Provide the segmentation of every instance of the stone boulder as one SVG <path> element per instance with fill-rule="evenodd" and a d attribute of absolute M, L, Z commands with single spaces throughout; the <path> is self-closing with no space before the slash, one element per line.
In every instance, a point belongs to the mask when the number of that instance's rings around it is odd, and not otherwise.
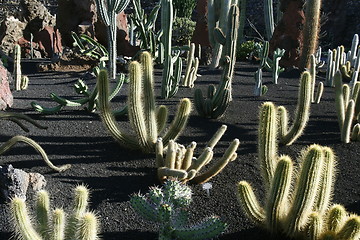
<path fill-rule="evenodd" d="M 4 110 L 8 107 L 11 107 L 13 104 L 13 96 L 10 90 L 9 83 L 10 82 L 12 82 L 12 78 L 11 75 L 5 67 L 3 66 L 1 60 L 0 62 L 0 110 Z"/>
<path fill-rule="evenodd" d="M 8 55 L 13 51 L 14 47 L 17 42 L 18 39 L 22 38 L 23 34 L 23 30 L 25 29 L 26 25 L 27 24 L 23 22 L 18 19 L 13 17 L 14 16 L 10 16 L 3 21 L 0 26 L 0 49 L 3 53 Z"/>
<path fill-rule="evenodd" d="M 286 51 L 280 62 L 280 65 L 286 68 L 290 69 L 294 67 L 298 67 L 303 45 L 303 30 L 305 22 L 304 5 L 304 0 L 281 0 L 281 10 L 283 14 L 282 18 L 278 24 L 275 28 L 272 38 L 269 43 L 269 55 L 273 53 L 277 48 L 285 49 Z"/>

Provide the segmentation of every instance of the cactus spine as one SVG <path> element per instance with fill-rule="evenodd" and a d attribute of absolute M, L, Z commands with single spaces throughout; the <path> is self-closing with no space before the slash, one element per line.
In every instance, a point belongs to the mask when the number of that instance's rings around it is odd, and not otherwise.
<path fill-rule="evenodd" d="M 226 110 L 228 105 L 232 99 L 231 94 L 231 87 L 234 70 L 236 59 L 236 53 L 237 35 L 239 20 L 239 10 L 237 5 L 233 4 L 230 9 L 228 17 L 228 24 L 226 36 L 225 36 L 221 28 L 215 28 L 214 32 L 219 42 L 221 42 L 224 46 L 224 52 L 225 56 L 223 59 L 223 70 L 220 83 L 218 89 L 217 89 L 211 84 L 208 89 L 207 99 L 204 99 L 202 93 L 200 89 L 196 89 L 195 94 L 195 103 L 196 109 L 201 116 L 211 118 L 217 118 L 223 115 Z"/>
<path fill-rule="evenodd" d="M 117 37 L 117 24 L 116 18 L 117 14 L 121 12 L 126 8 L 130 1 L 131 0 L 96 0 L 96 4 L 100 15 L 103 22 L 107 28 L 108 45 L 109 51 L 109 71 L 111 79 L 116 79 L 116 69 L 117 47 L 117 43 L 116 45 Z"/>
<path fill-rule="evenodd" d="M 23 199 L 17 198 L 12 199 L 10 205 L 10 209 L 14 219 L 13 223 L 15 227 L 16 233 L 21 239 L 28 240 L 45 240 L 49 239 L 60 240 L 70 239 L 89 240 L 97 240 L 98 228 L 98 221 L 95 215 L 87 210 L 88 194 L 88 190 L 83 186 L 78 186 L 75 190 L 74 212 L 76 212 L 76 218 L 72 217 L 66 225 L 65 220 L 65 215 L 62 209 L 55 209 L 51 218 L 49 208 L 49 197 L 47 191 L 41 191 L 37 193 L 37 209 L 36 220 L 34 221 L 30 218 L 25 201 Z M 64 236 L 66 231 L 68 236 Z M 92 234 L 86 234 L 90 232 Z"/>
<path fill-rule="evenodd" d="M 293 122 L 293 126 L 288 130 L 288 120 L 287 113 L 285 107 L 281 106 L 278 109 L 279 113 L 280 129 L 280 142 L 285 145 L 291 145 L 302 133 L 306 125 L 309 118 L 311 102 L 311 94 L 312 96 L 311 87 L 312 81 L 311 76 L 309 72 L 303 72 L 300 81 L 300 85 L 299 89 L 297 106 L 295 114 L 295 118 Z"/>
<path fill-rule="evenodd" d="M 187 240 L 185 239 L 211 239 L 221 234 L 226 229 L 226 225 L 219 218 L 214 216 L 204 219 L 198 224 L 187 226 L 189 206 L 192 200 L 191 197 L 192 193 L 189 187 L 177 181 L 166 181 L 162 188 L 152 187 L 147 195 L 137 194 L 132 195 L 130 201 L 132 207 L 138 214 L 147 219 L 159 223 L 160 227 L 158 239 L 168 240 L 175 239 Z"/>
<path fill-rule="evenodd" d="M 158 172 L 158 177 L 161 182 L 167 179 L 176 179 L 183 182 L 191 181 L 198 184 L 207 182 L 213 177 L 217 175 L 229 162 L 235 160 L 237 156 L 236 151 L 239 145 L 239 139 L 234 139 L 220 160 L 205 172 L 200 174 L 200 170 L 212 160 L 213 154 L 213 149 L 228 127 L 226 125 L 222 125 L 208 143 L 202 154 L 197 158 L 193 158 L 194 151 L 196 147 L 196 142 L 192 142 L 187 148 L 170 140 L 165 157 L 163 153 L 163 143 L 161 138 L 158 139 L 156 147 L 156 151 Z"/>
<path fill-rule="evenodd" d="M 101 70 L 98 77 L 99 97 L 99 102 L 102 120 L 109 131 L 114 138 L 121 146 L 132 149 L 140 149 L 144 152 L 149 153 L 155 151 L 155 145 L 160 133 L 164 127 L 167 120 L 167 110 L 165 106 L 156 107 L 153 86 L 153 66 L 151 54 L 145 51 L 140 57 L 142 64 L 133 60 L 129 67 L 130 87 L 128 99 L 128 107 L 130 123 L 136 134 L 134 135 L 123 133 L 115 121 L 109 106 L 108 97 L 108 83 L 106 70 Z M 191 109 L 191 103 L 189 99 L 185 98 L 180 101 L 177 113 L 172 123 L 163 136 L 163 143 L 165 147 L 171 139 L 176 139 L 186 125 Z"/>
<path fill-rule="evenodd" d="M 310 62 L 310 58 L 311 54 L 315 54 L 317 48 L 319 32 L 320 28 L 320 16 L 321 0 L 310 0 L 306 2 L 306 7 L 305 18 L 306 20 L 303 32 L 304 37 L 302 53 L 300 59 L 300 69 L 309 68 Z"/>

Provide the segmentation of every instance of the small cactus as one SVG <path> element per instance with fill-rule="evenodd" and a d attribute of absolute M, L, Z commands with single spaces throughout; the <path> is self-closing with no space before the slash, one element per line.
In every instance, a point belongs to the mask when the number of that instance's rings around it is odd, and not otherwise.
<path fill-rule="evenodd" d="M 191 197 L 192 193 L 189 187 L 177 181 L 168 180 L 164 184 L 162 188 L 152 187 L 148 193 L 144 195 L 140 194 L 140 193 L 132 195 L 130 201 L 132 207 L 137 213 L 146 219 L 160 224 L 159 239 L 169 240 L 174 239 L 188 240 L 189 239 L 196 239 L 200 240 L 213 238 L 221 234 L 226 229 L 226 225 L 219 218 L 215 216 L 204 219 L 200 223 L 193 225 L 188 225 L 188 209 L 192 200 Z"/>
<path fill-rule="evenodd" d="M 194 87 L 194 83 L 197 78 L 197 74 L 199 63 L 199 58 L 194 56 L 195 54 L 195 45 L 196 44 L 192 43 L 190 45 L 190 50 L 188 51 L 187 60 L 187 64 L 184 77 L 183 80 L 183 86 L 192 88 Z"/>
<path fill-rule="evenodd" d="M 27 240 L 46 240 L 50 239 L 59 240 L 69 239 L 88 240 L 98 240 L 98 219 L 94 213 L 88 212 L 87 207 L 89 194 L 87 188 L 83 186 L 77 186 L 74 191 L 75 198 L 73 212 L 68 222 L 65 221 L 65 215 L 63 209 L 55 209 L 51 216 L 49 208 L 49 194 L 44 190 L 38 192 L 36 205 L 37 213 L 34 221 L 29 215 L 25 201 L 22 199 L 17 197 L 11 200 L 10 205 L 10 210 L 13 217 L 13 223 L 15 227 L 15 233 L 20 239 Z"/>
<path fill-rule="evenodd" d="M 166 152 L 166 156 L 163 156 L 163 143 L 161 138 L 159 138 L 156 144 L 156 153 L 158 172 L 158 177 L 161 182 L 167 179 L 176 179 L 183 182 L 191 181 L 198 184 L 205 183 L 215 176 L 231 161 L 235 160 L 237 156 L 236 151 L 239 145 L 239 139 L 234 139 L 233 141 L 225 152 L 221 159 L 205 172 L 200 174 L 200 170 L 212 160 L 213 154 L 213 149 L 226 130 L 227 126 L 223 124 L 214 135 L 207 145 L 202 154 L 197 158 L 192 157 L 196 146 L 196 142 L 192 142 L 187 148 L 171 140 L 168 145 Z"/>

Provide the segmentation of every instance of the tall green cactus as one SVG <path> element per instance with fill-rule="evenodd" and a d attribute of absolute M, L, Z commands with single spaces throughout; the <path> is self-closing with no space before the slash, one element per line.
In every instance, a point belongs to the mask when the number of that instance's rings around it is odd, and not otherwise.
<path fill-rule="evenodd" d="M 176 239 L 183 240 L 196 239 L 200 240 L 213 238 L 221 234 L 226 229 L 226 225 L 219 218 L 215 216 L 207 218 L 194 225 L 188 225 L 188 216 L 189 206 L 192 200 L 191 198 L 192 194 L 191 189 L 187 186 L 177 181 L 166 181 L 162 188 L 154 187 L 150 188 L 150 191 L 145 195 L 140 194 L 140 193 L 132 195 L 130 201 L 131 205 L 136 212 L 143 217 L 148 220 L 159 223 L 159 239 L 164 240 L 169 240 Z"/>
<path fill-rule="evenodd" d="M 195 105 L 198 112 L 200 116 L 211 118 L 217 118 L 223 115 L 228 105 L 232 99 L 231 92 L 231 86 L 234 72 L 234 68 L 236 60 L 236 54 L 237 36 L 239 21 L 239 9 L 237 5 L 233 4 L 230 9 L 227 24 L 228 22 L 227 32 L 225 36 L 221 28 L 215 28 L 214 32 L 217 39 L 224 47 L 224 52 L 225 56 L 222 60 L 223 66 L 223 70 L 220 83 L 217 90 L 213 85 L 209 85 L 207 99 L 204 99 L 202 93 L 200 89 L 196 89 L 195 94 Z"/>
<path fill-rule="evenodd" d="M 194 151 L 196 147 L 196 142 L 192 142 L 186 149 L 183 145 L 178 144 L 172 140 L 170 141 L 166 151 L 166 156 L 164 156 L 163 149 L 163 143 L 161 138 L 159 138 L 156 144 L 156 159 L 158 171 L 158 177 L 161 182 L 167 179 L 176 179 L 183 182 L 190 181 L 199 184 L 205 183 L 218 174 L 230 162 L 236 159 L 237 156 L 236 151 L 239 145 L 239 139 L 234 139 L 220 160 L 205 172 L 200 174 L 201 169 L 206 165 L 209 164 L 213 157 L 213 149 L 228 127 L 224 125 L 219 128 L 207 145 L 203 152 L 198 158 L 194 158 Z"/>
<path fill-rule="evenodd" d="M 36 215 L 34 220 L 29 215 L 25 201 L 22 199 L 17 197 L 11 200 L 10 207 L 10 211 L 13 216 L 13 223 L 15 227 L 15 233 L 20 239 L 29 240 L 46 240 L 50 239 L 63 240 L 77 239 L 78 240 L 98 240 L 98 220 L 94 213 L 88 211 L 88 202 L 89 194 L 87 188 L 83 186 L 77 186 L 74 191 L 74 206 L 72 214 L 70 216 L 69 221 L 66 221 L 64 211 L 59 208 L 55 209 L 52 214 L 50 213 L 49 194 L 44 190 L 37 192 L 36 209 Z"/>
<path fill-rule="evenodd" d="M 184 77 L 183 80 L 183 86 L 189 87 L 192 88 L 194 87 L 194 83 L 197 78 L 197 74 L 199 63 L 199 58 L 197 57 L 195 57 L 195 44 L 193 43 L 190 44 L 190 49 L 188 52 L 187 58 L 186 60 L 187 64 Z"/>
<path fill-rule="evenodd" d="M 312 92 L 311 90 L 312 82 L 311 76 L 309 72 L 303 72 L 301 76 L 299 89 L 298 96 L 298 100 L 296 109 L 295 114 L 295 118 L 293 124 L 289 129 L 288 124 L 288 115 L 285 107 L 281 106 L 278 109 L 279 113 L 280 131 L 280 142 L 285 145 L 291 145 L 302 133 L 309 119 L 311 102 Z"/>
<path fill-rule="evenodd" d="M 313 211 L 321 211 L 319 206 L 323 209 L 327 209 L 332 192 L 334 180 L 334 154 L 326 148 L 316 145 L 312 145 L 304 150 L 299 161 L 301 164 L 299 173 L 296 178 L 295 185 L 291 186 L 293 177 L 295 174 L 293 170 L 293 164 L 290 158 L 286 156 L 281 156 L 278 160 L 275 167 L 269 188 L 266 189 L 267 192 L 265 202 L 265 206 L 261 207 L 250 185 L 245 180 L 238 183 L 238 196 L 245 212 L 252 219 L 263 226 L 274 234 L 279 234 L 284 233 L 290 237 L 294 237 L 303 234 L 303 230 L 307 223 L 309 217 Z M 332 176 L 330 178 L 328 172 Z"/>
<path fill-rule="evenodd" d="M 136 135 L 130 135 L 121 131 L 113 116 L 108 102 L 109 94 L 107 76 L 106 70 L 101 70 L 98 77 L 99 99 L 99 106 L 101 113 L 102 120 L 109 131 L 114 138 L 121 146 L 132 149 L 140 149 L 144 152 L 155 152 L 155 147 L 156 141 L 165 126 L 167 119 L 167 108 L 162 105 L 156 109 L 155 102 L 154 91 L 153 68 L 152 56 L 149 52 L 144 52 L 140 55 L 141 63 L 134 61 L 130 63 L 129 70 L 130 85 L 128 97 L 128 108 L 130 123 Z M 165 147 L 171 139 L 176 139 L 185 127 L 191 110 L 191 103 L 189 99 L 185 98 L 180 101 L 176 116 L 168 129 L 164 133 L 162 137 Z"/>
<path fill-rule="evenodd" d="M 342 80 L 342 76 L 339 70 L 334 76 L 335 92 L 335 103 L 339 125 L 340 130 L 341 134 L 341 141 L 345 143 L 349 143 L 351 139 L 356 140 L 358 139 L 359 133 L 355 134 L 356 127 L 352 128 L 354 121 L 359 115 L 359 110 L 356 106 L 359 102 L 359 96 L 360 82 L 356 83 L 351 93 L 350 88 L 348 84 L 343 84 Z"/>
<path fill-rule="evenodd" d="M 174 12 L 173 7 L 172 0 L 161 0 L 161 26 L 162 32 L 160 45 L 159 50 L 164 52 L 159 54 L 160 58 L 160 62 L 163 63 L 164 68 L 162 77 L 161 94 L 161 98 L 166 99 L 171 97 L 175 95 L 178 90 L 179 84 L 181 79 L 182 63 L 182 59 L 180 56 L 180 50 L 175 50 L 173 54 L 173 51 L 171 42 L 172 40 L 172 30 L 174 18 Z M 162 56 L 164 57 L 162 62 Z"/>
<path fill-rule="evenodd" d="M 117 31 L 116 16 L 126 8 L 130 1 L 131 0 L 96 0 L 97 8 L 100 16 L 105 25 L 107 30 L 109 58 L 109 71 L 111 80 L 116 78 L 116 66 L 117 50 L 117 46 L 116 42 L 117 40 Z"/>
<path fill-rule="evenodd" d="M 320 28 L 320 16 L 321 0 L 307 0 L 306 3 L 306 9 L 305 16 L 306 22 L 303 31 L 304 40 L 303 38 L 303 48 L 301 53 L 300 62 L 300 69 L 309 68 L 310 62 L 310 58 L 311 54 L 315 54 L 317 47 Z"/>
<path fill-rule="evenodd" d="M 266 38 L 269 42 L 271 40 L 274 30 L 274 25 L 273 6 L 273 1 L 271 0 L 264 0 L 264 18 L 266 33 Z"/>

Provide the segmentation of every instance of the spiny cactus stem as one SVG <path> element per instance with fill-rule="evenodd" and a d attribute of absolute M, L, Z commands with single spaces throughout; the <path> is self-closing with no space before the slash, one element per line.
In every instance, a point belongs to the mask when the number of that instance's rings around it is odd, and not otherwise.
<path fill-rule="evenodd" d="M 65 214 L 63 210 L 61 209 L 55 209 L 53 213 L 53 230 L 54 228 L 52 239 L 55 240 L 63 240 L 65 236 Z"/>
<path fill-rule="evenodd" d="M 90 212 L 87 212 L 80 218 L 77 236 L 77 239 L 82 240 L 97 240 L 98 224 L 98 220 L 95 214 Z"/>
<path fill-rule="evenodd" d="M 342 205 L 336 204 L 335 203 L 328 211 L 328 215 L 326 221 L 327 228 L 328 230 L 336 233 L 339 232 L 345 221 L 347 216 L 347 213 L 345 209 Z"/>
<path fill-rule="evenodd" d="M 221 138 L 227 129 L 227 126 L 226 125 L 222 125 L 213 136 L 209 141 L 207 144 L 207 147 L 210 147 L 212 150 Z"/>
<path fill-rule="evenodd" d="M 42 190 L 37 193 L 36 210 L 36 217 L 38 220 L 38 231 L 41 235 L 43 237 L 46 239 L 49 238 L 49 221 L 50 201 L 49 196 L 47 191 Z"/>
<path fill-rule="evenodd" d="M 197 144 L 195 143 L 197 142 L 192 142 L 186 149 L 186 150 L 183 162 L 181 168 L 181 169 L 188 170 L 190 167 L 191 166 L 194 152 L 194 148 L 195 149 Z"/>

